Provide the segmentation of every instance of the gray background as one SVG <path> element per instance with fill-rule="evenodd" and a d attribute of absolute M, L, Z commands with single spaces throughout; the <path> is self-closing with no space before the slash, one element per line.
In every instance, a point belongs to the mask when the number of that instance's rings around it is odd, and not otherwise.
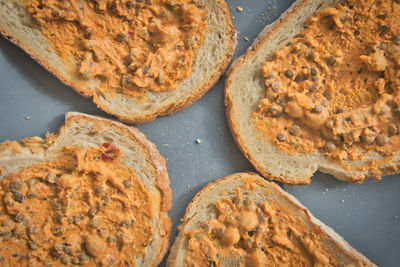
<path fill-rule="evenodd" d="M 167 161 L 167 166 L 173 192 L 171 216 L 173 223 L 171 244 L 174 240 L 177 226 L 186 206 L 195 194 L 207 183 L 218 178 L 237 172 L 254 170 L 245 157 L 241 154 L 233 140 L 227 125 L 223 101 L 223 88 L 224 76 L 203 98 L 182 112 L 168 117 L 160 118 L 150 123 L 138 127 L 158 148 Z M 385 177 L 381 182 L 368 181 L 360 185 L 340 182 L 328 175 L 317 173 L 312 179 L 312 183 L 307 186 L 284 186 L 285 190 L 293 194 L 318 218 L 337 231 L 354 247 L 380 266 L 400 266 L 398 261 L 400 250 L 400 180 L 398 175 Z M 46 131 L 55 132 L 63 122 L 65 111 L 77 111 L 109 117 L 92 103 L 61 83 L 17 47 L 0 36 L 0 141 L 21 139 L 28 136 L 44 136 Z M 264 0 L 229 0 L 228 4 L 236 30 L 238 43 L 235 54 L 235 58 L 244 52 L 263 27 L 276 19 L 294 1 Z M 239 6 L 243 8 L 242 13 L 235 10 Z M 200 139 L 202 143 L 196 144 L 195 139 Z"/>

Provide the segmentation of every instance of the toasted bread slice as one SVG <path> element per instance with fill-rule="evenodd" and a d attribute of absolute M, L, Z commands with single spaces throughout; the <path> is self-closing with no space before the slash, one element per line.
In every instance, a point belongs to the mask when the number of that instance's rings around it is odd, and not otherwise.
<path fill-rule="evenodd" d="M 296 244 L 296 242 L 305 243 L 308 235 L 313 236 L 314 240 L 319 240 L 319 245 L 323 247 L 323 254 L 329 258 L 329 264 L 313 266 L 375 266 L 372 262 L 354 249 L 341 237 L 330 228 L 311 215 L 309 211 L 292 196 L 285 192 L 275 183 L 267 181 L 255 173 L 237 173 L 217 180 L 205 186 L 193 199 L 187 207 L 183 221 L 179 228 L 179 233 L 171 250 L 167 262 L 167 267 L 188 265 L 186 259 L 189 254 L 188 247 L 188 241 L 193 248 L 201 247 L 202 251 L 191 257 L 200 260 L 205 256 L 212 266 L 299 266 L 288 257 L 286 262 L 282 262 L 285 258 L 284 253 L 276 248 L 284 245 L 290 247 L 290 243 Z M 250 224 L 254 226 L 250 220 L 245 220 L 253 216 L 247 213 L 250 210 L 264 210 L 267 215 L 258 215 L 258 230 L 248 229 L 251 234 L 249 240 L 253 237 L 259 245 L 252 246 L 242 249 L 244 245 L 241 240 L 248 240 L 242 235 L 238 243 L 230 245 L 234 251 L 230 253 L 226 250 L 219 253 L 220 246 L 233 239 L 225 238 L 225 232 L 229 235 L 235 232 L 230 225 L 238 228 L 240 232 Z M 253 262 L 260 265 L 243 265 L 249 263 L 247 258 L 250 253 L 255 256 L 257 251 L 275 257 L 276 262 L 270 259 L 263 262 Z M 246 207 L 250 207 L 244 212 L 239 210 L 233 216 L 229 216 L 230 207 Z M 260 231 L 267 235 L 272 232 L 272 244 L 266 239 L 257 239 Z M 284 233 L 283 240 L 287 234 L 287 243 L 278 244 L 279 240 L 275 234 Z M 199 243 L 207 233 L 211 233 L 211 239 L 199 245 Z M 222 227 L 222 238 L 218 239 L 218 233 L 214 233 L 215 227 Z M 232 222 L 232 217 L 240 217 L 246 212 L 245 218 L 237 218 Z M 264 226 L 268 220 L 268 230 L 262 230 Z M 301 234 L 294 234 L 298 229 L 303 229 Z M 300 251 L 296 251 L 297 255 L 306 256 Z M 217 239 L 219 243 L 212 241 L 216 234 Z M 214 244 L 213 249 L 208 250 L 210 244 Z M 195 239 L 189 241 L 194 232 Z M 266 221 L 259 218 L 266 216 Z M 306 246 L 311 247 L 309 243 L 303 248 L 307 250 Z M 244 256 L 240 250 L 246 251 Z M 227 203 L 225 207 L 220 203 Z M 318 261 L 314 258 L 314 265 Z M 227 216 L 221 218 L 226 212 Z M 292 247 L 292 252 L 296 250 Z"/>
<path fill-rule="evenodd" d="M 262 74 L 261 69 L 266 61 L 272 58 L 274 52 L 286 45 L 302 31 L 304 24 L 315 12 L 327 7 L 335 6 L 341 1 L 320 0 L 316 1 L 300 0 L 294 3 L 277 21 L 270 25 L 266 26 L 245 54 L 235 61 L 228 72 L 225 87 L 225 99 L 226 111 L 232 135 L 243 153 L 258 171 L 266 178 L 289 184 L 309 184 L 311 176 L 318 170 L 330 174 L 341 180 L 349 182 L 361 182 L 366 178 L 372 178 L 378 180 L 384 175 L 397 173 L 399 169 L 400 159 L 398 151 L 388 157 L 373 152 L 366 155 L 363 159 L 357 160 L 346 159 L 342 160 L 333 159 L 325 156 L 323 151 L 317 150 L 312 153 L 295 152 L 291 153 L 280 149 L 265 138 L 262 132 L 256 129 L 252 115 L 261 99 L 266 97 L 265 79 Z M 380 162 L 375 164 L 372 162 Z"/>
<path fill-rule="evenodd" d="M 157 266 L 164 256 L 168 248 L 171 223 L 167 213 L 171 206 L 171 191 L 165 161 L 154 145 L 146 139 L 145 135 L 135 128 L 126 126 L 121 123 L 98 117 L 73 112 L 67 113 L 65 122 L 57 135 L 47 134 L 46 141 L 39 137 L 26 138 L 20 142 L 14 141 L 7 141 L 0 144 L 0 180 L 8 176 L 35 165 L 49 162 L 63 155 L 65 147 L 77 147 L 85 149 L 93 148 L 98 149 L 107 144 L 118 149 L 121 153 L 117 161 L 113 161 L 109 164 L 121 165 L 133 172 L 143 188 L 147 191 L 152 202 L 149 204 L 151 208 L 148 224 L 153 230 L 153 238 L 144 249 L 145 254 L 129 256 L 129 261 L 132 256 L 136 266 Z M 116 176 L 112 183 L 108 179 L 106 183 L 116 185 L 120 183 L 123 177 Z M 90 201 L 94 201 L 94 191 L 90 189 L 87 193 L 90 197 Z M 124 216 L 118 213 L 119 208 L 115 208 L 114 217 Z M 57 237 L 50 236 L 47 242 L 50 244 Z M 134 227 L 139 227 L 141 232 L 143 226 L 132 223 Z M 101 259 L 106 259 L 108 255 L 101 255 Z M 90 228 L 81 225 L 81 230 Z M 96 216 L 90 214 L 80 218 Z M 107 173 L 106 175 L 117 175 L 117 173 Z M 106 219 L 102 217 L 98 220 L 102 222 Z M 86 243 L 86 250 L 91 252 Z M 110 224 L 113 218 L 107 219 Z M 111 159 L 106 156 L 104 160 Z M 123 189 L 118 189 L 127 194 Z M 91 163 L 85 163 L 86 167 Z M 28 201 L 28 195 L 24 201 Z M 125 207 L 129 210 L 133 207 Z M 134 237 L 129 236 L 127 240 Z M 68 262 L 72 259 L 70 255 Z M 112 260 L 116 263 L 118 259 Z"/>
<path fill-rule="evenodd" d="M 159 116 L 169 115 L 182 110 L 201 98 L 216 82 L 227 66 L 233 54 L 236 43 L 236 36 L 226 4 L 223 0 L 199 0 L 208 10 L 206 19 L 207 27 L 204 33 L 204 41 L 201 47 L 196 50 L 197 55 L 194 60 L 192 72 L 185 80 L 181 81 L 177 89 L 165 92 L 158 92 L 149 91 L 144 101 L 134 97 L 129 97 L 123 93 L 101 92 L 95 79 L 84 80 L 73 70 L 65 65 L 53 47 L 46 41 L 37 24 L 27 11 L 22 0 L 4 1 L 0 2 L 0 33 L 20 47 L 49 71 L 55 75 L 65 84 L 70 86 L 85 97 L 90 97 L 99 108 L 115 116 L 120 120 L 126 123 L 134 123 L 138 124 L 150 121 Z"/>

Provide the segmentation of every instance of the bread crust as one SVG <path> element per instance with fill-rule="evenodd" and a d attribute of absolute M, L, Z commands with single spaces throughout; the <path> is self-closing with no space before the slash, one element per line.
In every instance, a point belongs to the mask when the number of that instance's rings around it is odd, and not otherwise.
<path fill-rule="evenodd" d="M 323 156 L 318 152 L 311 154 L 304 154 L 298 153 L 291 155 L 280 150 L 271 144 L 264 142 L 263 147 L 257 147 L 263 149 L 268 146 L 269 156 L 275 158 L 284 158 L 287 166 L 286 170 L 276 170 L 279 168 L 272 165 L 266 166 L 260 157 L 254 153 L 255 149 L 251 147 L 248 131 L 257 139 L 255 130 L 249 130 L 252 126 L 249 117 L 245 131 L 239 121 L 239 115 L 234 113 L 238 109 L 239 101 L 234 97 L 239 97 L 234 93 L 235 87 L 235 77 L 240 75 L 239 72 L 246 68 L 247 73 L 249 68 L 254 76 L 259 69 L 255 64 L 251 65 L 256 59 L 260 61 L 260 57 L 264 59 L 276 50 L 285 45 L 285 43 L 271 44 L 271 40 L 284 34 L 280 30 L 291 25 L 294 30 L 288 34 L 292 37 L 284 37 L 289 41 L 294 35 L 300 31 L 303 24 L 307 17 L 303 14 L 309 5 L 317 6 L 315 10 L 311 11 L 306 10 L 312 15 L 315 11 L 327 6 L 331 6 L 342 1 L 340 0 L 319 0 L 314 2 L 310 0 L 298 0 L 275 22 L 266 26 L 245 53 L 234 61 L 227 73 L 227 77 L 225 83 L 225 104 L 228 123 L 233 137 L 239 148 L 246 157 L 261 175 L 270 180 L 278 181 L 287 184 L 295 184 L 302 185 L 309 184 L 311 176 L 318 170 L 331 174 L 336 178 L 343 181 L 357 183 L 361 183 L 367 177 L 377 180 L 381 179 L 381 175 L 393 174 L 398 172 L 400 164 L 400 158 L 398 154 L 394 156 L 392 160 L 377 168 L 369 168 L 368 170 L 362 171 L 356 169 L 346 170 L 344 164 L 354 165 L 351 161 L 342 163 L 331 160 Z M 245 106 L 244 110 L 253 109 L 254 107 Z M 253 93 L 259 89 L 249 88 Z M 304 21 L 299 24 L 299 20 Z M 275 49 L 267 47 L 269 45 Z M 277 160 L 276 165 L 280 165 Z"/>
<path fill-rule="evenodd" d="M 187 225 L 194 219 L 195 214 L 205 212 L 200 209 L 206 209 L 208 205 L 212 205 L 214 200 L 205 200 L 207 204 L 204 204 L 204 199 L 207 199 L 210 190 L 219 192 L 218 197 L 222 198 L 227 196 L 231 192 L 235 192 L 236 184 L 244 179 L 249 178 L 254 179 L 257 185 L 267 190 L 264 192 L 273 192 L 265 196 L 264 202 L 272 198 L 286 207 L 290 204 L 289 209 L 295 212 L 296 215 L 304 217 L 306 222 L 310 224 L 310 227 L 317 227 L 334 245 L 340 249 L 339 253 L 344 253 L 353 260 L 355 264 L 359 262 L 364 266 L 377 266 L 355 249 L 349 245 L 346 241 L 329 227 L 324 224 L 316 218 L 296 199 L 291 195 L 280 188 L 276 183 L 267 181 L 257 174 L 252 172 L 248 172 L 244 173 L 237 173 L 221 178 L 209 183 L 196 194 L 187 207 L 185 213 L 182 224 L 178 228 L 179 233 L 171 249 L 167 262 L 167 267 L 182 266 L 182 262 L 177 262 L 178 253 L 182 253 L 182 247 L 185 241 L 184 231 L 193 230 L 194 226 L 192 225 L 191 229 L 186 229 Z M 203 200 L 202 205 L 197 207 L 199 200 Z M 211 215 L 207 213 L 207 217 L 210 219 Z"/>
<path fill-rule="evenodd" d="M 214 68 L 213 73 L 209 79 L 204 79 L 198 86 L 191 88 L 189 93 L 184 93 L 177 99 L 171 103 L 165 103 L 160 105 L 153 111 L 149 113 L 143 112 L 140 114 L 123 114 L 123 112 L 116 111 L 111 106 L 106 104 L 95 90 L 90 89 L 88 84 L 82 85 L 83 80 L 77 80 L 72 77 L 67 77 L 57 68 L 47 60 L 35 51 L 29 48 L 28 44 L 29 40 L 20 40 L 14 36 L 12 29 L 9 29 L 0 23 L 0 33 L 7 39 L 22 49 L 43 67 L 58 78 L 61 82 L 70 87 L 86 98 L 91 98 L 97 107 L 110 114 L 117 117 L 121 121 L 128 124 L 140 124 L 152 121 L 157 117 L 170 115 L 180 111 L 186 108 L 198 100 L 216 83 L 227 67 L 233 55 L 236 44 L 236 33 L 226 4 L 224 0 L 210 1 L 217 3 L 219 10 L 223 15 L 224 19 L 224 26 L 225 33 L 223 36 L 226 40 L 226 46 L 223 48 L 224 54 L 219 62 Z M 39 35 L 45 38 L 38 29 L 32 28 Z M 18 0 L 14 3 L 21 5 L 20 8 L 24 8 L 23 4 Z M 207 7 L 210 0 L 203 0 Z M 203 60 L 199 57 L 196 57 L 194 61 Z M 209 31 L 215 30 L 207 28 L 205 34 Z M 185 80 L 189 78 L 194 74 L 192 73 Z M 174 90 L 179 91 L 181 86 Z M 111 94 L 107 96 L 110 98 Z"/>
<path fill-rule="evenodd" d="M 78 122 L 92 123 L 92 129 L 101 129 L 105 127 L 109 127 L 123 136 L 135 141 L 146 154 L 142 156 L 147 159 L 146 163 L 150 165 L 153 170 L 151 175 L 155 181 L 155 185 L 160 192 L 161 198 L 160 197 L 159 217 L 157 226 L 161 228 L 157 230 L 164 234 L 160 236 L 160 240 L 155 252 L 151 254 L 156 255 L 151 261 L 150 266 L 157 266 L 162 260 L 168 249 L 171 229 L 171 221 L 168 216 L 168 212 L 171 208 L 171 194 L 170 181 L 168 177 L 165 160 L 158 151 L 155 145 L 148 140 L 145 135 L 136 128 L 128 126 L 116 121 L 99 117 L 76 112 L 68 112 L 64 124 L 60 127 L 59 132 L 55 135 L 51 134 L 47 134 L 46 141 L 38 137 L 28 138 L 23 140 L 19 143 L 14 141 L 7 141 L 0 144 L 0 158 L 7 156 L 15 158 L 18 162 L 18 157 L 22 157 L 28 153 L 36 154 L 40 156 L 40 160 L 45 160 L 48 153 L 51 153 L 57 140 L 66 131 Z M 0 180 L 8 175 L 10 171 L 4 171 L 5 167 L 4 162 L 0 161 L 0 169 L 4 169 L 0 174 Z M 11 171 L 17 171 L 27 166 L 23 164 L 16 169 Z M 34 147 L 37 151 L 39 145 L 40 153 L 32 152 Z M 27 140 L 33 140 L 28 143 Z"/>

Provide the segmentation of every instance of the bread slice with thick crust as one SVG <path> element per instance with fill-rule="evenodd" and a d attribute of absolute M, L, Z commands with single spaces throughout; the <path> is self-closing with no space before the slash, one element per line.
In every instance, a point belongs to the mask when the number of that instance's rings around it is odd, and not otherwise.
<path fill-rule="evenodd" d="M 94 147 L 99 148 L 104 143 L 110 143 L 116 146 L 122 152 L 118 163 L 134 170 L 136 175 L 152 197 L 153 217 L 150 222 L 154 230 L 154 238 L 146 248 L 144 257 L 135 257 L 136 266 L 157 266 L 164 256 L 168 248 L 171 226 L 171 222 L 167 212 L 171 209 L 171 190 L 165 160 L 159 153 L 154 144 L 147 140 L 144 134 L 134 127 L 128 127 L 119 122 L 79 113 L 71 112 L 66 114 L 65 122 L 56 135 L 46 134 L 46 141 L 39 137 L 26 138 L 20 142 L 14 141 L 6 141 L 0 144 L 0 180 L 12 173 L 17 172 L 24 168 L 54 159 L 62 153 L 63 146 L 78 146 L 86 148 Z"/>
<path fill-rule="evenodd" d="M 206 18 L 207 27 L 204 33 L 204 43 L 197 51 L 197 55 L 193 62 L 193 71 L 185 80 L 181 81 L 178 88 L 169 92 L 155 92 L 149 91 L 145 101 L 119 93 L 105 92 L 100 92 L 94 79 L 85 80 L 66 67 L 53 47 L 48 43 L 34 20 L 27 11 L 22 0 L 0 0 L 0 33 L 8 39 L 20 47 L 61 81 L 86 97 L 90 97 L 98 107 L 106 112 L 115 116 L 120 120 L 126 123 L 144 123 L 152 120 L 159 116 L 169 115 L 182 110 L 201 98 L 217 81 L 224 71 L 231 59 L 236 43 L 236 35 L 227 6 L 224 0 L 199 0 L 208 10 Z"/>
<path fill-rule="evenodd" d="M 167 262 L 167 267 L 180 266 L 185 266 L 185 259 L 187 254 L 188 239 L 185 235 L 185 232 L 200 228 L 207 221 L 215 217 L 217 211 L 215 205 L 216 201 L 223 199 L 228 199 L 236 197 L 238 188 L 243 199 L 251 199 L 256 205 L 265 202 L 269 204 L 274 203 L 274 210 L 281 210 L 281 215 L 286 217 L 287 213 L 300 219 L 301 226 L 317 235 L 330 254 L 334 257 L 337 262 L 338 266 L 376 266 L 364 256 L 353 248 L 340 236 L 330 228 L 317 219 L 291 195 L 286 192 L 273 182 L 269 182 L 258 175 L 254 173 L 236 173 L 207 184 L 200 192 L 199 191 L 189 204 L 186 210 L 183 222 L 179 227 L 179 233 L 171 250 Z M 274 262 L 268 262 L 266 266 L 275 266 Z M 268 255 L 268 249 L 264 252 Z M 225 267 L 222 263 L 221 267 Z"/>
<path fill-rule="evenodd" d="M 318 151 L 312 154 L 292 153 L 286 153 L 267 141 L 263 137 L 261 132 L 256 130 L 252 120 L 252 112 L 256 110 L 259 100 L 265 97 L 265 87 L 264 78 L 261 72 L 261 68 L 266 60 L 270 58 L 276 50 L 284 46 L 298 34 L 303 28 L 305 21 L 317 11 L 329 6 L 333 6 L 342 1 L 334 0 L 298 0 L 274 23 L 264 28 L 247 52 L 236 60 L 228 71 L 225 87 L 225 98 L 226 112 L 230 128 L 233 136 L 240 149 L 257 170 L 266 178 L 289 184 L 309 184 L 311 176 L 318 170 L 330 174 L 343 181 L 361 183 L 366 177 L 379 180 L 381 176 L 398 172 L 400 164 L 400 153 L 395 154 L 390 160 L 385 159 L 377 153 L 373 153 L 358 161 L 346 160 L 342 162 L 331 160 Z M 386 160 L 377 167 L 370 164 L 369 160 Z M 356 169 L 360 166 L 367 166 L 364 170 Z"/>

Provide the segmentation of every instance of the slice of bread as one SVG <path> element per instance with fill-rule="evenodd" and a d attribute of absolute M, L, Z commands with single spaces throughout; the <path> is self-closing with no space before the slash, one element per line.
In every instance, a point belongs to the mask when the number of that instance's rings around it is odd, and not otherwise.
<path fill-rule="evenodd" d="M 182 110 L 201 98 L 217 81 L 227 66 L 233 54 L 236 43 L 236 36 L 226 4 L 223 0 L 199 0 L 208 10 L 206 19 L 207 27 L 204 33 L 204 43 L 197 51 L 197 55 L 193 62 L 193 71 L 185 80 L 181 81 L 178 88 L 169 92 L 155 92 L 149 91 L 145 101 L 119 93 L 115 94 L 111 92 L 100 92 L 99 88 L 94 79 L 84 80 L 73 71 L 67 68 L 61 59 L 42 34 L 37 24 L 27 11 L 22 0 L 15 0 L 11 1 L 0 0 L 0 33 L 27 52 L 30 56 L 55 75 L 64 83 L 86 97 L 91 97 L 96 105 L 106 112 L 115 116 L 120 120 L 126 123 L 134 123 L 138 124 L 150 121 L 159 116 L 169 115 Z"/>
<path fill-rule="evenodd" d="M 258 171 L 266 178 L 289 184 L 309 184 L 311 176 L 318 170 L 330 174 L 343 181 L 361 183 L 366 177 L 379 180 L 381 176 L 398 172 L 400 164 L 400 154 L 397 153 L 391 157 L 386 158 L 374 152 L 360 160 L 332 160 L 318 151 L 309 154 L 297 153 L 287 153 L 265 139 L 260 131 L 256 130 L 252 116 L 260 100 L 265 97 L 266 88 L 264 78 L 261 72 L 261 68 L 268 58 L 269 60 L 275 51 L 285 46 L 302 31 L 305 21 L 317 11 L 329 6 L 334 6 L 341 1 L 333 0 L 298 0 L 275 22 L 264 29 L 247 52 L 235 61 L 228 72 L 225 87 L 225 99 L 226 111 L 232 135 L 243 153 Z M 376 160 L 380 164 L 372 164 L 370 160 Z"/>
<path fill-rule="evenodd" d="M 268 220 L 276 216 L 282 216 L 282 218 L 290 218 L 289 215 L 296 218 L 291 221 L 297 225 L 289 225 L 286 227 L 302 227 L 317 237 L 325 248 L 325 252 L 331 255 L 331 260 L 336 261 L 336 265 L 330 262 L 329 266 L 375 266 L 372 262 L 353 248 L 340 236 L 330 228 L 311 215 L 309 211 L 303 206 L 292 196 L 280 188 L 277 184 L 267 181 L 258 175 L 253 173 L 237 173 L 217 180 L 205 186 L 193 199 L 187 207 L 183 221 L 179 228 L 179 233 L 171 250 L 167 262 L 167 267 L 178 266 L 185 266 L 186 258 L 188 250 L 188 239 L 186 233 L 202 227 L 202 231 L 207 231 L 202 225 L 209 220 L 214 219 L 218 212 L 215 203 L 222 199 L 232 199 L 238 196 L 238 188 L 243 201 L 250 200 L 256 205 L 266 202 L 272 207 L 274 211 L 278 211 L 279 215 L 271 215 Z M 238 266 L 232 265 L 232 261 L 226 260 L 222 260 L 221 267 L 228 266 Z M 276 262 L 267 262 L 262 266 L 280 266 L 278 261 Z M 283 225 L 280 223 L 269 230 L 274 232 Z M 297 242 L 292 234 L 289 238 L 293 242 Z M 265 254 L 268 254 L 268 249 L 264 248 Z M 288 261 L 284 266 L 291 266 Z M 285 235 L 287 228 L 283 228 Z M 210 221 L 209 225 L 214 225 Z"/>
<path fill-rule="evenodd" d="M 18 172 L 22 169 L 57 158 L 66 146 L 77 146 L 85 148 L 95 147 L 100 148 L 105 143 L 109 143 L 117 147 L 122 154 L 117 163 L 133 170 L 136 176 L 150 195 L 152 200 L 152 209 L 153 216 L 149 222 L 154 231 L 154 237 L 145 250 L 145 256 L 134 255 L 135 266 L 157 266 L 164 256 L 168 248 L 171 225 L 167 212 L 171 209 L 171 190 L 165 160 L 159 153 L 154 144 L 147 140 L 144 134 L 134 127 L 128 127 L 119 122 L 79 113 L 66 113 L 66 119 L 64 124 L 57 135 L 47 134 L 46 141 L 39 137 L 26 138 L 20 142 L 14 141 L 6 141 L 0 144 L 0 180 L 12 173 Z"/>

